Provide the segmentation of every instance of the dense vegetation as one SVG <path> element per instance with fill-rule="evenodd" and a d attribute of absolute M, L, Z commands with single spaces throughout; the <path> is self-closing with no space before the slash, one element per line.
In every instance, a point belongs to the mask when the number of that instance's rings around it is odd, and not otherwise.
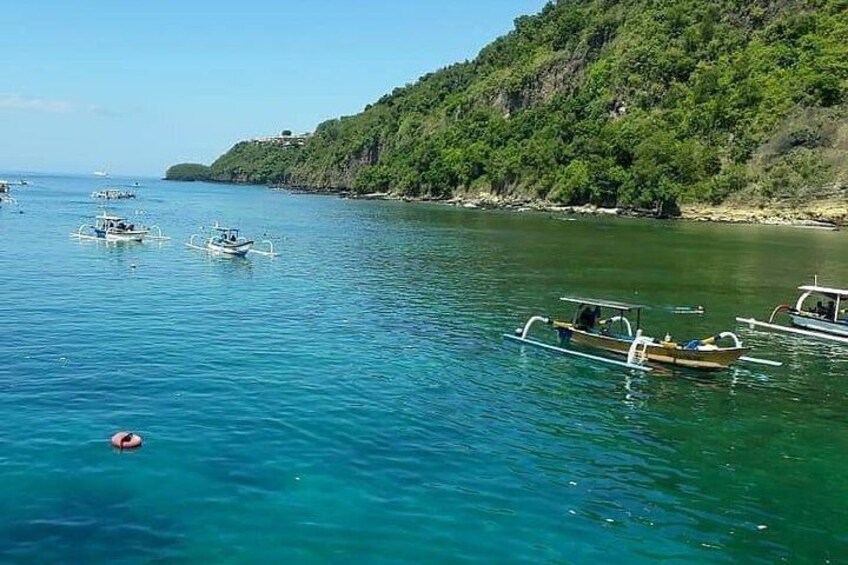
<path fill-rule="evenodd" d="M 360 192 L 391 191 L 406 195 L 439 198 L 467 192 L 489 192 L 510 197 L 539 198 L 556 202 L 641 207 L 669 213 L 682 201 L 718 202 L 740 193 L 750 201 L 811 198 L 841 190 L 848 170 L 848 0 L 562 0 L 550 3 L 537 15 L 517 18 L 514 30 L 483 49 L 475 60 L 454 65 L 420 78 L 415 84 L 396 89 L 357 115 L 324 122 L 303 148 L 281 148 L 268 144 L 240 143 L 211 166 L 214 179 L 350 188 Z"/>
<path fill-rule="evenodd" d="M 300 147 L 283 146 L 276 144 L 245 141 L 237 144 L 214 162 L 210 168 L 214 179 L 220 180 L 253 183 L 282 183 L 289 184 L 293 182 L 291 170 L 300 155 Z"/>
<path fill-rule="evenodd" d="M 212 179 L 211 168 L 203 164 L 191 163 L 183 163 L 169 167 L 165 175 L 165 180 L 186 181 L 203 181 Z"/>

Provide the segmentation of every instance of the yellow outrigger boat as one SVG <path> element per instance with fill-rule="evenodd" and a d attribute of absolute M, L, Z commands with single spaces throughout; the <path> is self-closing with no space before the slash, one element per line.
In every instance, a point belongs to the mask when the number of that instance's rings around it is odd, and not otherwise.
<path fill-rule="evenodd" d="M 744 346 L 733 332 L 722 332 L 704 339 L 693 339 L 680 343 L 672 341 L 670 335 L 661 340 L 643 334 L 641 327 L 641 314 L 645 306 L 614 301 L 568 296 L 560 300 L 577 305 L 571 321 L 564 321 L 535 315 L 513 336 L 506 335 L 508 338 L 558 352 L 586 357 L 605 362 L 614 360 L 575 352 L 566 348 L 572 344 L 624 356 L 627 360 L 614 362 L 630 368 L 643 368 L 647 361 L 709 371 L 722 370 L 739 360 L 775 366 L 780 366 L 777 362 L 744 356 L 751 349 Z M 546 323 L 558 333 L 559 346 L 555 347 L 527 338 L 531 328 L 537 322 Z M 628 319 L 627 315 L 635 316 L 635 325 Z"/>

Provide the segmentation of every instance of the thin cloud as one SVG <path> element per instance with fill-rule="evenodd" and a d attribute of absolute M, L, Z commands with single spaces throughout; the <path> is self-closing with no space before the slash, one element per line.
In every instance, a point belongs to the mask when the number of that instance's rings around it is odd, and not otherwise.
<path fill-rule="evenodd" d="M 48 113 L 59 113 L 63 114 L 78 113 L 87 113 L 110 117 L 118 115 L 115 111 L 101 106 L 92 104 L 82 105 L 68 101 L 47 99 L 38 97 L 26 96 L 18 94 L 0 94 L 0 110 L 25 111 Z"/>

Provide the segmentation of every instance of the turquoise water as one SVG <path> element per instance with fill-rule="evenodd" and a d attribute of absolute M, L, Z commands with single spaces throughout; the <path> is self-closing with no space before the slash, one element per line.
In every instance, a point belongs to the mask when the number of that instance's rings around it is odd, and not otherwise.
<path fill-rule="evenodd" d="M 847 348 L 733 328 L 734 315 L 765 316 L 775 304 L 791 301 L 796 286 L 819 274 L 820 282 L 844 286 L 848 280 L 847 234 L 784 228 L 582 218 L 565 222 L 546 215 L 472 211 L 438 206 L 356 201 L 239 187 L 140 180 L 137 200 L 111 203 L 109 209 L 161 227 L 174 241 L 125 246 L 73 240 L 68 234 L 99 211 L 89 194 L 103 182 L 83 177 L 31 176 L 29 186 L 14 189 L 19 205 L 0 208 L 0 501 L 0 562 L 414 562 L 835 563 L 848 559 L 848 414 Z M 706 316 L 676 316 L 659 307 L 645 314 L 648 329 L 684 338 L 732 328 L 761 356 L 786 362 L 782 368 L 742 367 L 706 379 L 690 372 L 642 376 L 503 343 L 500 336 L 536 313 L 563 312 L 556 298 L 565 292 L 667 306 L 704 304 Z M 217 259 L 182 246 L 192 233 L 216 220 L 237 225 L 248 235 L 275 240 L 280 258 Z M 145 436 L 141 451 L 119 453 L 109 447 L 108 437 L 123 428 Z"/>

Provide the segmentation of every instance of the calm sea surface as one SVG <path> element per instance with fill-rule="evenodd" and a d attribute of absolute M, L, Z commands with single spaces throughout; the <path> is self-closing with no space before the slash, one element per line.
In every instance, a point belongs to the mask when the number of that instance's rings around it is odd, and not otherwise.
<path fill-rule="evenodd" d="M 117 246 L 68 237 L 100 210 L 90 191 L 107 186 L 95 177 L 29 176 L 30 185 L 13 188 L 19 203 L 0 210 L 0 561 L 36 563 L 332 562 L 821 563 L 848 561 L 848 348 L 736 328 L 734 315 L 765 317 L 774 305 L 792 301 L 795 287 L 818 274 L 820 283 L 848 286 L 848 234 L 787 228 L 588 218 L 566 221 L 543 214 L 520 214 L 291 194 L 258 188 L 116 178 L 111 187 L 139 181 L 136 200 L 110 203 L 110 210 L 161 228 L 172 242 Z M 565 292 L 652 304 L 642 323 L 656 335 L 668 331 L 680 340 L 732 329 L 761 356 L 785 362 L 782 368 L 741 367 L 704 379 L 695 373 L 643 376 L 504 343 L 501 336 L 535 313 L 569 313 L 557 299 Z M 192 233 L 216 220 L 236 225 L 247 235 L 275 241 L 280 257 L 213 258 L 183 245 Z M 143 434 L 146 445 L 136 452 L 116 453 L 107 439 L 122 428 Z M 706 305 L 705 316 L 676 316 L 664 307 Z"/>

